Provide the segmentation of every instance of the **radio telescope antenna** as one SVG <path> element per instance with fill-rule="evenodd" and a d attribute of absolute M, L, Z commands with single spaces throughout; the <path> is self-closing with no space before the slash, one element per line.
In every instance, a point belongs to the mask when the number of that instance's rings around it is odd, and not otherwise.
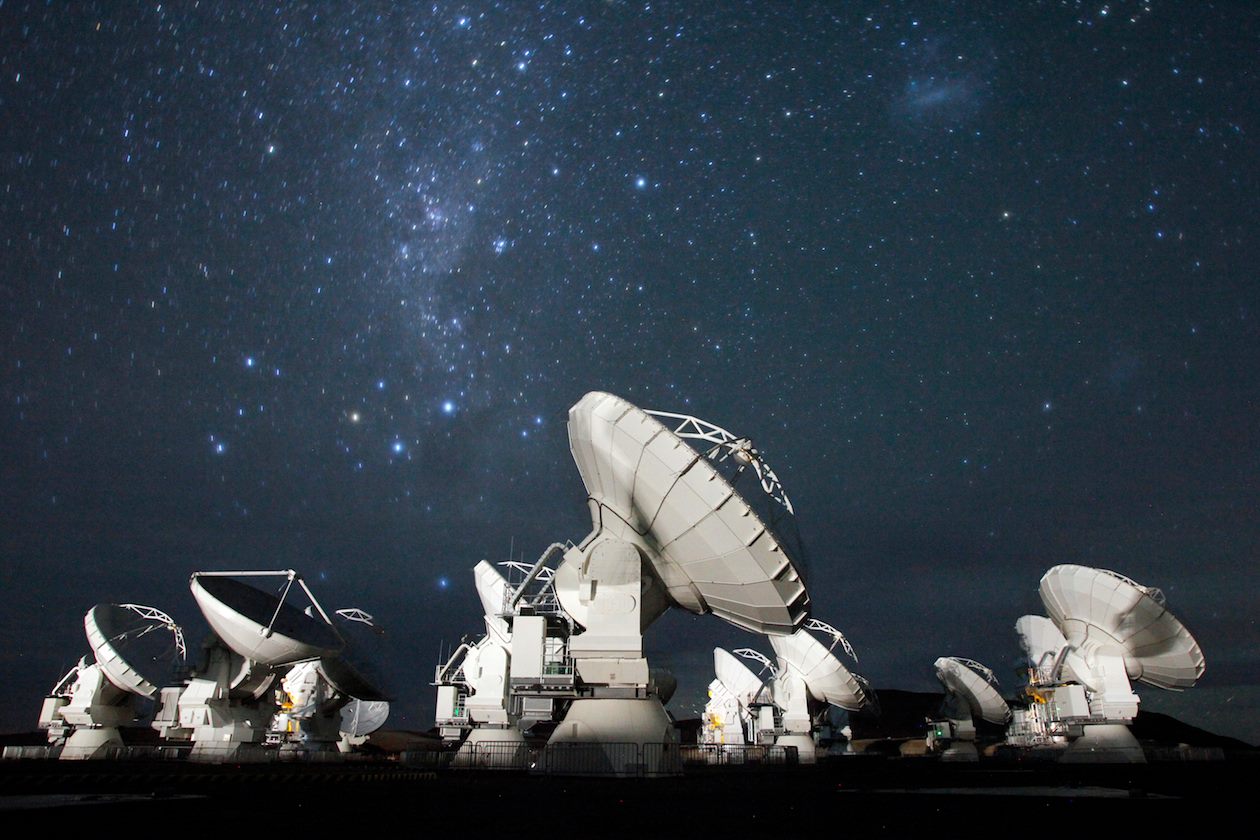
<path fill-rule="evenodd" d="M 687 445 L 685 438 L 712 440 L 714 457 L 753 466 L 767 492 L 788 510 L 791 504 L 754 448 L 724 430 L 685 415 L 651 414 L 612 394 L 592 391 L 570 409 L 568 425 L 571 452 L 587 490 L 593 530 L 578 546 L 567 549 L 553 581 L 562 608 L 582 630 L 568 641 L 578 676 L 590 693 L 575 699 L 549 742 L 583 741 L 673 744 L 676 736 L 658 699 L 647 692 L 649 677 L 642 644 L 643 631 L 666 609 L 676 605 L 697 614 L 713 613 L 746 630 L 775 635 L 795 632 L 807 617 L 810 599 L 792 558 L 767 526 L 706 456 Z"/>
<path fill-rule="evenodd" d="M 209 644 L 205 669 L 193 676 L 179 696 L 164 697 L 160 728 L 166 737 L 191 737 L 193 761 L 233 761 L 265 739 L 269 723 L 277 712 L 272 685 L 299 663 L 312 663 L 292 675 L 290 686 L 301 684 L 313 691 L 322 690 L 309 674 L 335 661 L 346 647 L 346 641 L 300 575 L 292 570 L 197 572 L 190 577 L 191 593 L 218 640 Z M 236 578 L 282 580 L 277 593 L 261 590 Z M 347 625 L 360 624 L 369 614 L 355 609 L 337 618 Z M 304 610 L 291 601 L 295 590 L 303 592 L 310 606 Z"/>
<path fill-rule="evenodd" d="M 433 685 L 437 687 L 436 722 L 445 743 L 462 740 L 452 767 L 519 768 L 526 757 L 524 733 L 539 724 L 551 725 L 572 697 L 579 695 L 567 644 L 574 624 L 561 607 L 555 591 L 552 561 L 573 546 L 566 543 L 552 543 L 533 564 L 512 560 L 495 565 L 482 561 L 472 570 L 485 619 L 486 633 L 475 641 L 467 638 L 436 671 Z M 654 673 L 648 690 L 667 695 L 674 683 L 661 673 Z M 514 576 L 509 581 L 500 569 Z"/>
<path fill-rule="evenodd" d="M 782 712 L 781 734 L 775 744 L 797 747 L 800 762 L 811 763 L 815 760 L 817 720 L 829 704 L 850 712 L 874 708 L 874 694 L 867 683 L 851 672 L 832 652 L 835 645 L 843 641 L 843 648 L 852 655 L 852 649 L 841 633 L 820 620 L 815 629 L 832 636 L 832 647 L 827 647 L 811 634 L 812 627 L 808 624 L 789 636 L 770 636 L 770 641 L 778 659 L 778 673 L 771 683 L 773 702 Z"/>
<path fill-rule="evenodd" d="M 1131 679 L 1171 691 L 1192 687 L 1206 669 L 1200 646 L 1184 625 L 1168 610 L 1162 592 L 1113 571 L 1068 564 L 1052 567 L 1041 579 L 1039 591 L 1050 620 L 1065 640 L 1047 673 L 1042 664 L 1058 638 L 1050 635 L 1039 621 L 1022 619 L 1017 625 L 1030 658 L 1039 656 L 1028 690 L 1033 702 L 1016 720 L 1008 733 L 1008 742 L 1019 745 L 1058 744 L 1071 741 L 1063 761 L 1144 762 L 1144 754 L 1128 727 L 1138 711 L 1139 699 L 1132 689 Z M 1072 734 L 1079 725 L 1080 737 Z"/>
<path fill-rule="evenodd" d="M 349 752 L 354 745 L 361 744 L 370 730 L 346 735 L 344 709 L 351 704 L 361 711 L 369 705 L 384 715 L 388 714 L 388 692 L 384 675 L 376 660 L 384 634 L 373 616 L 360 608 L 345 608 L 334 611 L 332 627 L 344 643 L 341 651 L 313 660 L 307 660 L 291 666 L 281 681 L 283 700 L 280 711 L 274 718 L 268 740 L 279 742 L 282 752 L 316 753 Z M 313 606 L 306 614 L 314 614 Z"/>
<path fill-rule="evenodd" d="M 192 576 L 190 585 L 196 602 L 213 630 L 236 653 L 252 662 L 269 667 L 288 665 L 338 652 L 343 645 L 327 614 L 295 570 L 274 571 L 197 572 Z M 275 596 L 236 580 L 237 577 L 285 577 L 280 595 Z M 295 582 L 304 591 L 322 621 L 310 616 L 286 600 Z"/>
<path fill-rule="evenodd" d="M 124 745 L 117 727 L 136 719 L 133 698 L 153 698 L 184 666 L 186 650 L 182 630 L 168 615 L 156 608 L 135 604 L 97 604 L 84 617 L 84 628 L 94 661 L 90 664 L 84 658 L 56 686 L 41 710 L 40 726 L 47 730 L 50 743 L 61 748 L 60 757 L 64 759 L 104 758 L 110 748 Z"/>
<path fill-rule="evenodd" d="M 990 669 L 975 660 L 958 657 L 940 657 L 934 664 L 935 674 L 947 693 L 942 705 L 942 719 L 931 722 L 927 743 L 929 751 L 940 751 L 943 761 L 977 761 L 975 716 L 994 724 L 1006 724 L 1011 718 L 1011 710 L 996 689 L 996 679 Z"/>
<path fill-rule="evenodd" d="M 381 728 L 389 717 L 390 705 L 388 701 L 370 701 L 353 698 L 340 711 L 340 724 L 339 729 L 341 737 L 338 748 L 345 753 L 352 747 L 362 745 L 367 737 Z"/>
<path fill-rule="evenodd" d="M 715 679 L 709 684 L 709 699 L 704 709 L 703 724 L 700 735 L 703 743 L 719 745 L 740 745 L 750 743 L 753 739 L 749 730 L 753 718 L 752 707 L 764 688 L 760 678 L 755 674 L 734 655 L 720 648 L 714 648 Z"/>

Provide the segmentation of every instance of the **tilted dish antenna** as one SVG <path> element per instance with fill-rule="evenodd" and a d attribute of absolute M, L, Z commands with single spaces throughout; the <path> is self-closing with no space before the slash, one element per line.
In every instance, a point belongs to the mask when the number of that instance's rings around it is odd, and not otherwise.
<path fill-rule="evenodd" d="M 96 661 L 112 684 L 126 692 L 148 698 L 154 697 L 173 677 L 175 668 L 183 665 L 186 659 L 186 646 L 182 631 L 169 615 L 153 607 L 135 604 L 97 604 L 84 617 L 85 631 Z"/>
<path fill-rule="evenodd" d="M 651 752 L 664 757 L 678 737 L 657 696 L 652 693 L 643 646 L 643 631 L 671 605 L 699 614 L 712 613 L 744 629 L 775 636 L 794 632 L 808 616 L 809 598 L 797 567 L 774 533 L 703 452 L 693 449 L 680 434 L 710 442 L 713 457 L 753 466 L 764 490 L 786 510 L 792 509 L 776 478 L 751 444 L 700 420 L 679 415 L 664 415 L 673 427 L 623 399 L 603 392 L 590 392 L 569 410 L 569 445 L 587 492 L 593 529 L 580 545 L 568 548 L 552 582 L 563 612 L 580 628 L 568 641 L 578 678 L 590 692 L 574 700 L 549 741 L 550 746 L 577 741 L 665 746 Z M 672 772 L 664 758 L 647 773 Z M 609 761 L 624 761 L 609 751 Z M 624 772 L 639 772 L 626 762 Z"/>
<path fill-rule="evenodd" d="M 786 674 L 800 679 L 813 699 L 850 711 L 859 711 L 873 702 L 873 695 L 868 686 L 847 668 L 832 652 L 837 644 L 856 662 L 857 658 L 847 640 L 838 630 L 816 619 L 811 619 L 805 626 L 790 636 L 771 636 L 770 641 L 779 660 L 779 681 Z M 832 637 L 831 646 L 824 646 L 809 630 L 824 632 Z"/>
<path fill-rule="evenodd" d="M 95 660 L 89 664 L 86 657 L 62 679 L 44 703 L 38 725 L 47 730 L 50 743 L 61 748 L 61 759 L 105 758 L 110 748 L 124 746 L 118 727 L 136 720 L 133 697 L 154 698 L 185 664 L 186 650 L 182 630 L 167 614 L 155 608 L 136 604 L 98 604 L 84 615 L 84 629 Z"/>
<path fill-rule="evenodd" d="M 773 473 L 747 441 L 690 416 L 646 412 L 611 393 L 591 392 L 570 409 L 568 428 L 572 453 L 588 493 L 594 530 L 580 548 L 593 548 L 596 540 L 615 539 L 637 547 L 663 584 L 671 602 L 699 615 L 709 612 L 756 633 L 779 635 L 795 632 L 808 614 L 809 598 L 797 567 L 775 535 L 705 455 L 689 446 L 679 434 L 656 418 L 663 416 L 693 439 L 713 440 L 720 456 L 748 459 L 762 480 L 762 487 L 790 512 L 791 505 Z M 557 573 L 557 585 L 563 586 L 564 566 Z"/>
<path fill-rule="evenodd" d="M 948 695 L 957 698 L 966 708 L 970 718 L 978 717 L 992 724 L 1005 724 L 1011 719 L 1011 712 L 1009 706 L 996 689 L 996 679 L 990 669 L 974 660 L 958 657 L 940 657 L 934 664 L 937 678 L 945 688 Z"/>
<path fill-rule="evenodd" d="M 1098 655 L 1117 654 L 1122 656 L 1128 677 L 1163 689 L 1180 690 L 1193 686 L 1205 671 L 1205 661 L 1198 643 L 1183 624 L 1167 609 L 1163 593 L 1157 588 L 1144 586 L 1114 571 L 1067 564 L 1053 567 L 1045 573 L 1040 584 L 1040 595 L 1049 615 L 1070 645 L 1092 666 Z"/>
<path fill-rule="evenodd" d="M 733 654 L 721 648 L 714 648 L 714 663 L 715 677 L 737 700 L 744 707 L 748 707 L 756 700 L 764 686 L 763 681 Z"/>
<path fill-rule="evenodd" d="M 771 684 L 773 702 L 781 711 L 781 731 L 774 742 L 778 745 L 796 748 L 801 763 L 812 763 L 815 759 L 816 736 L 827 704 L 849 711 L 875 708 L 874 693 L 866 682 L 850 671 L 833 652 L 837 644 L 854 659 L 852 648 L 842 634 L 832 626 L 815 619 L 811 619 L 792 635 L 768 637 L 778 659 L 778 672 Z M 831 637 L 830 645 L 824 645 L 812 632 L 821 632 Z"/>
<path fill-rule="evenodd" d="M 935 674 L 946 692 L 940 711 L 940 718 L 931 721 L 926 743 L 929 752 L 938 753 L 942 761 L 958 761 L 975 762 L 980 759 L 976 746 L 977 734 L 974 720 L 978 717 L 993 724 L 1004 724 L 1012 718 L 1010 708 L 995 688 L 996 680 L 990 669 L 974 660 L 958 657 L 940 657 L 934 663 Z"/>
<path fill-rule="evenodd" d="M 340 734 L 349 739 L 364 738 L 380 729 L 388 718 L 391 705 L 386 701 L 361 700 L 355 697 L 340 710 Z"/>
<path fill-rule="evenodd" d="M 190 588 L 200 610 L 221 643 L 208 646 L 205 669 L 195 675 L 174 701 L 178 715 L 163 713 L 163 719 L 177 718 L 179 726 L 166 729 L 173 734 L 191 732 L 193 761 L 236 761 L 245 749 L 256 749 L 267 736 L 269 722 L 278 711 L 273 687 L 279 677 L 304 696 L 323 698 L 323 688 L 310 675 L 330 662 L 337 671 L 336 659 L 347 645 L 330 618 L 297 571 L 291 570 L 198 572 L 190 577 Z M 282 580 L 277 592 L 266 592 L 235 578 Z M 364 688 L 356 682 L 357 672 L 352 667 L 339 670 L 336 675 L 355 688 Z M 310 609 L 304 610 L 291 601 L 295 586 L 306 596 Z"/>
<path fill-rule="evenodd" d="M 1041 579 L 1038 593 L 1064 644 L 1048 665 L 1044 664 L 1060 640 L 1035 618 L 1026 617 L 1016 624 L 1030 658 L 1037 657 L 1037 667 L 1030 673 L 1029 706 L 1017 713 L 1006 738 L 1017 746 L 1068 746 L 1060 760 L 1076 762 L 1145 762 L 1144 752 L 1127 726 L 1137 715 L 1140 700 L 1132 688 L 1131 679 L 1162 688 L 1180 690 L 1194 685 L 1205 669 L 1204 658 L 1197 642 L 1182 623 L 1167 610 L 1163 593 L 1110 570 L 1067 564 L 1050 568 Z"/>
<path fill-rule="evenodd" d="M 266 667 L 276 667 L 333 655 L 341 651 L 344 643 L 333 627 L 330 619 L 296 571 L 197 572 L 192 575 L 190 585 L 194 598 L 213 631 L 236 653 L 250 661 Z M 233 579 L 237 577 L 282 577 L 286 579 L 278 596 Z M 318 618 L 289 603 L 287 597 L 296 582 L 318 612 Z"/>

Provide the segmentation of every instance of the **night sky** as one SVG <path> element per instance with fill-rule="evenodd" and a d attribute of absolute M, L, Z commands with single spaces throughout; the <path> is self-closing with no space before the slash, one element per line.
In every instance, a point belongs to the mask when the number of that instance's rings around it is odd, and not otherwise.
<path fill-rule="evenodd" d="M 81 615 L 97 601 L 139 601 L 171 612 L 196 644 L 206 630 L 186 586 L 193 570 L 298 568 L 327 607 L 361 606 L 385 625 L 397 697 L 392 726 L 430 727 L 438 648 L 482 627 L 470 569 L 479 559 L 535 558 L 550 541 L 579 540 L 590 530 L 583 487 L 566 445 L 566 410 L 588 390 L 608 390 L 646 408 L 691 413 L 755 439 L 794 501 L 815 614 L 846 632 L 876 687 L 937 691 L 931 664 L 941 654 L 973 657 L 993 667 L 1008 692 L 1018 685 L 1017 617 L 1039 611 L 1039 575 L 1058 562 L 1102 566 L 1163 589 L 1206 653 L 1207 676 L 1185 695 L 1139 688 L 1144 705 L 1216 731 L 1260 742 L 1260 320 L 1258 11 L 1253 3 L 404 3 L 1 3 L 0 16 L 0 730 L 34 729 L 42 696 L 86 649 Z M 649 658 L 681 678 L 673 713 L 693 716 L 711 674 L 711 646 L 769 645 L 714 618 L 674 613 L 648 632 Z"/>

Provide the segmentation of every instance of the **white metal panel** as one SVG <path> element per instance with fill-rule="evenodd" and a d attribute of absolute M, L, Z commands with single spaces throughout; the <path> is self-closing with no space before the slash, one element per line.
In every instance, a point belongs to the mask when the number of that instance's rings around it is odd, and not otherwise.
<path fill-rule="evenodd" d="M 724 649 L 714 648 L 714 664 L 715 676 L 722 686 L 744 706 L 751 704 L 763 688 L 763 681 L 738 658 Z"/>
<path fill-rule="evenodd" d="M 545 618 L 541 616 L 518 616 L 514 618 L 512 630 L 512 653 L 510 667 L 511 680 L 540 680 L 543 674 L 545 646 Z"/>

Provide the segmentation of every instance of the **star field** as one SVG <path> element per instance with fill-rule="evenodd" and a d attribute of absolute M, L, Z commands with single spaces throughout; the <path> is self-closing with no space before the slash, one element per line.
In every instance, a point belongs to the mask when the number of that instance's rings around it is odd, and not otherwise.
<path fill-rule="evenodd" d="M 875 686 L 932 690 L 931 662 L 940 654 L 980 658 L 1013 688 L 1014 619 L 1036 609 L 1039 574 L 1055 563 L 1099 564 L 1163 589 L 1206 651 L 1208 676 L 1184 697 L 1143 691 L 1145 705 L 1257 742 L 1260 464 L 1257 203 L 1257 14 L 1245 3 L 487 3 L 6 3 L 0 4 L 1 416 L 4 727 L 33 728 L 39 698 L 84 650 L 79 617 L 97 600 L 149 602 L 199 629 L 186 575 L 206 568 L 299 568 L 331 607 L 361 606 L 386 623 L 399 684 L 398 725 L 431 726 L 429 674 L 439 647 L 480 624 L 471 566 L 585 535 L 590 526 L 565 436 L 566 409 L 589 390 L 609 390 L 648 408 L 689 412 L 754 438 L 793 496 L 817 613 L 852 639 Z M 670 616 L 648 636 L 649 652 L 680 674 L 679 716 L 707 682 L 710 647 L 757 643 L 715 619 Z"/>

